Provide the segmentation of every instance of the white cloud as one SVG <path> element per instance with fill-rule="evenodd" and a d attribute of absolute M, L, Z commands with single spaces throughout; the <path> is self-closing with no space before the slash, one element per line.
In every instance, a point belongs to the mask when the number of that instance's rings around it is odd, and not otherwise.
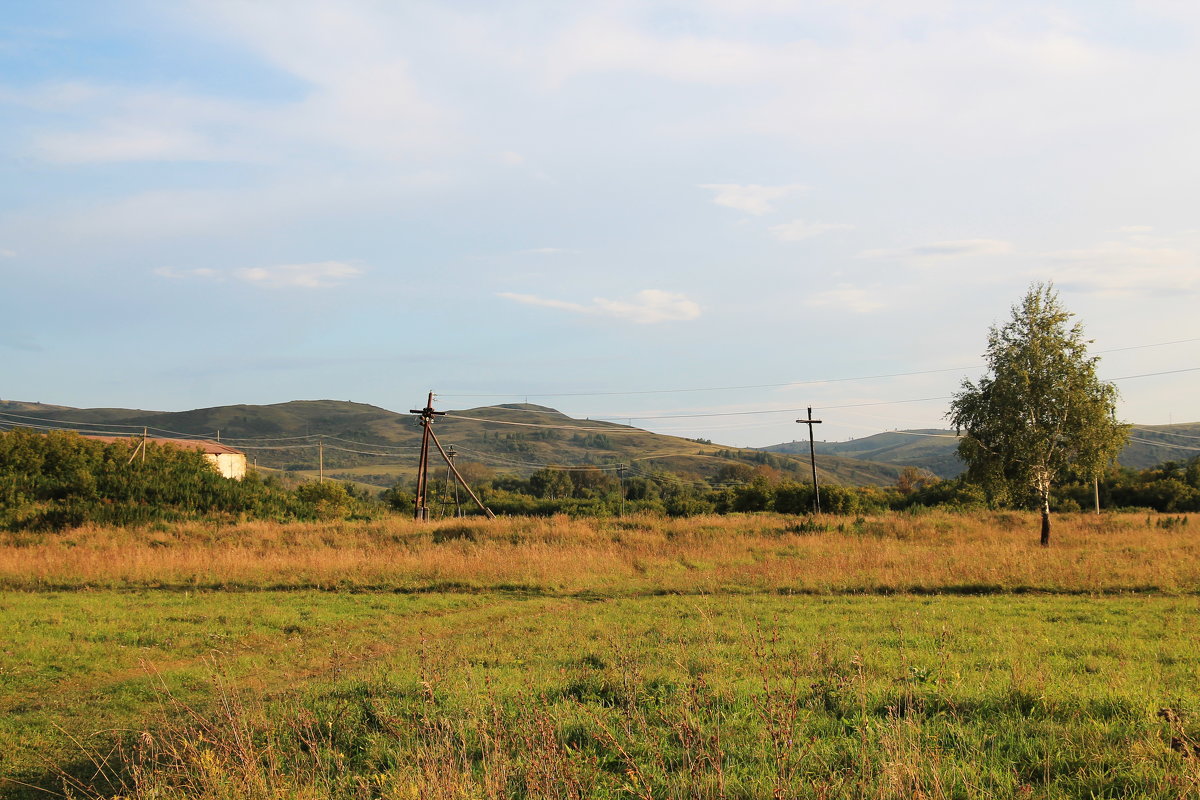
<path fill-rule="evenodd" d="M 769 76 L 773 64 L 770 49 L 745 41 L 688 35 L 669 37 L 654 36 L 625 21 L 593 15 L 576 23 L 557 38 L 546 51 L 541 71 L 554 85 L 560 85 L 579 74 L 611 72 L 615 71 L 637 73 L 680 82 L 723 85 L 734 85 Z"/>
<path fill-rule="evenodd" d="M 509 166 L 521 166 L 525 161 L 525 157 L 518 153 L 511 151 L 505 151 L 500 154 L 499 158 L 502 163 Z"/>
<path fill-rule="evenodd" d="M 1196 251 L 1179 247 L 1152 247 L 1132 245 L 1122 242 L 1104 242 L 1094 247 L 1055 251 L 1043 254 L 1049 265 L 1050 277 L 1063 288 L 1107 294 L 1128 295 L 1147 293 L 1191 293 L 1200 291 L 1200 255 Z M 1036 275 L 1031 271 L 1031 278 L 1046 278 L 1045 270 Z"/>
<path fill-rule="evenodd" d="M 534 295 L 505 292 L 499 293 L 498 296 L 524 304 L 558 309 L 586 315 L 609 316 L 642 324 L 695 319 L 701 315 L 700 305 L 681 294 L 652 289 L 638 291 L 630 301 L 619 301 L 594 297 L 590 305 L 541 297 Z"/>
<path fill-rule="evenodd" d="M 859 253 L 859 258 L 896 258 L 930 260 L 999 255 L 1007 254 L 1013 251 L 1012 244 L 1006 241 L 991 239 L 962 239 L 936 242 L 897 249 L 873 249 Z"/>
<path fill-rule="evenodd" d="M 234 271 L 234 276 L 249 283 L 272 288 L 304 288 L 308 289 L 334 287 L 362 274 L 362 270 L 344 262 L 328 261 L 322 262 L 239 269 Z"/>
<path fill-rule="evenodd" d="M 0 258 L 6 259 L 17 258 L 17 252 L 13 250 L 9 249 L 0 249 Z"/>
<path fill-rule="evenodd" d="M 218 280 L 222 279 L 222 274 L 216 270 L 208 268 L 199 268 L 183 270 L 179 270 L 172 267 L 160 267 L 152 271 L 158 276 L 176 280 L 192 278 L 210 279 L 214 279 Z"/>
<path fill-rule="evenodd" d="M 85 82 L 50 83 L 2 95 L 0 99 L 47 113 L 51 128 L 32 127 L 31 152 L 41 159 L 60 164 L 173 161 L 275 162 L 326 148 L 369 162 L 395 161 L 447 150 L 460 142 L 453 114 L 418 84 L 404 57 L 406 27 L 398 15 L 370 6 L 308 2 L 247 4 L 218 1 L 192 4 L 186 13 L 188 27 L 202 29 L 207 25 L 219 40 L 237 39 L 250 53 L 298 83 L 300 91 L 276 100 L 248 102 L 219 99 L 180 89 Z"/>
<path fill-rule="evenodd" d="M 804 190 L 804 186 L 797 184 L 766 186 L 754 184 L 745 185 L 735 184 L 704 184 L 699 187 L 714 191 L 713 202 L 717 205 L 731 208 L 755 215 L 767 214 L 774 210 L 773 202 L 797 191 Z"/>
<path fill-rule="evenodd" d="M 799 219 L 792 222 L 770 227 L 770 231 L 776 238 L 782 241 L 799 241 L 817 236 L 827 232 L 849 230 L 854 229 L 852 225 L 840 223 L 831 223 L 813 222 Z"/>
<path fill-rule="evenodd" d="M 812 295 L 804 302 L 811 307 L 829 307 L 846 310 L 861 314 L 869 313 L 885 307 L 885 303 L 871 297 L 863 290 L 848 284 L 839 284 L 836 288 Z"/>
<path fill-rule="evenodd" d="M 160 267 L 153 270 L 154 275 L 173 280 L 199 279 L 221 281 L 229 276 L 248 283 L 271 288 L 327 288 L 339 285 L 362 274 L 362 269 L 343 262 L 328 261 L 310 263 L 248 268 L 226 271 L 209 268 L 179 269 L 172 267 Z"/>

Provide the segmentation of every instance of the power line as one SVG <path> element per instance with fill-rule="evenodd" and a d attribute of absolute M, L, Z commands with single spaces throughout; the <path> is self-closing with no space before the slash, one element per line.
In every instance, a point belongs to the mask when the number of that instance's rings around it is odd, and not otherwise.
<path fill-rule="evenodd" d="M 1110 382 L 1140 378 L 1174 374 L 1189 372 L 1200 371 L 1200 367 L 1187 368 L 1147 373 L 1124 376 L 1116 378 L 1109 379 Z"/>
<path fill-rule="evenodd" d="M 1200 447 L 1173 444 L 1164 442 L 1141 439 L 1134 437 L 1129 437 L 1129 441 L 1131 441 L 1153 446 L 1173 449 L 1195 451 L 1200 451 Z"/>
<path fill-rule="evenodd" d="M 1200 436 L 1191 435 L 1167 431 L 1162 431 L 1154 429 L 1135 426 L 1131 429 L 1157 435 L 1180 437 L 1178 438 L 1196 439 L 1200 439 Z"/>
<path fill-rule="evenodd" d="M 555 425 L 543 423 L 528 423 L 504 420 L 497 420 L 467 416 L 447 411 L 446 420 L 465 420 L 493 424 L 550 429 L 598 432 L 608 434 L 612 433 L 621 434 L 643 434 L 647 431 L 626 426 L 600 427 L 561 425 Z M 638 417 L 631 417 L 628 419 L 643 419 Z"/>
<path fill-rule="evenodd" d="M 803 412 L 807 408 L 786 408 L 784 409 L 772 409 L 732 412 L 717 412 L 642 416 L 630 415 L 602 418 L 597 416 L 597 419 L 617 419 L 640 420 L 699 418 L 772 414 L 793 414 Z M 888 405 L 921 402 L 950 399 L 951 395 L 900 400 L 837 405 L 813 406 L 816 410 L 827 410 Z"/>
<path fill-rule="evenodd" d="M 10 412 L 0 412 L 0 417 L 7 417 L 17 419 L 57 423 L 64 425 L 79 426 L 85 426 L 90 429 L 97 428 L 130 428 L 135 429 L 133 433 L 139 433 L 144 429 L 164 433 L 170 433 L 185 438 L 212 438 L 207 434 L 191 434 L 139 424 L 129 423 L 104 423 L 100 422 L 52 419 L 15 414 Z M 78 428 L 57 428 L 57 430 L 75 430 Z"/>
<path fill-rule="evenodd" d="M 745 385 L 646 390 L 571 392 L 539 393 L 438 393 L 440 397 L 557 397 L 612 396 L 684 393 L 772 388 L 829 383 L 848 382 L 951 372 L 964 372 L 980 367 L 955 367 L 907 372 L 837 378 L 813 379 L 776 383 Z"/>
<path fill-rule="evenodd" d="M 529 392 L 453 393 L 438 393 L 438 397 L 510 397 L 517 398 L 540 397 L 568 397 L 613 396 L 688 393 L 772 388 L 859 381 L 955 372 L 964 372 L 984 368 L 984 364 L 965 367 L 943 368 L 936 369 L 838 378 L 810 379 L 778 383 L 644 390 L 533 393 Z M 1200 341 L 1200 337 L 1113 348 L 1096 351 L 1092 355 L 1098 355 L 1196 342 Z"/>

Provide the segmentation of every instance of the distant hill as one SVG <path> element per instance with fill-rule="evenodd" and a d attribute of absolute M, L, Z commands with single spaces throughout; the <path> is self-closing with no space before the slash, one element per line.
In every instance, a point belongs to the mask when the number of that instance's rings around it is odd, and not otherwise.
<path fill-rule="evenodd" d="M 871 461 L 923 468 L 943 478 L 955 477 L 964 470 L 955 453 L 957 442 L 954 432 L 935 429 L 922 429 L 902 432 L 886 432 L 844 442 L 815 442 L 815 451 L 822 455 L 836 455 Z M 809 445 L 807 440 L 779 444 L 761 448 L 768 452 L 798 454 L 807 456 Z"/>
<path fill-rule="evenodd" d="M 1119 458 L 1121 465 L 1136 469 L 1146 469 L 1168 461 L 1185 461 L 1200 455 L 1200 422 L 1150 426 L 1135 426 L 1131 432 L 1130 441 Z"/>
<path fill-rule="evenodd" d="M 907 431 L 886 432 L 844 442 L 815 442 L 815 448 L 818 454 L 844 456 L 867 461 L 910 466 L 926 469 L 943 478 L 957 477 L 965 468 L 956 455 L 957 440 L 953 430 L 919 429 Z M 1184 461 L 1200 454 L 1200 422 L 1153 426 L 1135 426 L 1131 433 L 1130 440 L 1117 459 L 1121 465 L 1134 469 L 1146 469 L 1168 461 Z M 809 446 L 807 439 L 760 448 L 766 452 L 807 455 Z"/>
<path fill-rule="evenodd" d="M 322 455 L 326 475 L 384 486 L 415 473 L 421 431 L 413 415 L 348 401 L 320 400 L 261 405 L 237 405 L 173 412 L 113 408 L 87 409 L 18 401 L 0 401 L 0 429 L 21 425 L 78 429 L 83 432 L 134 435 L 148 427 L 150 435 L 213 438 L 243 450 L 260 467 L 315 475 Z M 708 479 L 732 464 L 769 467 L 803 480 L 808 476 L 808 441 L 789 442 L 759 449 L 730 447 L 663 435 L 615 423 L 572 418 L 552 408 L 527 404 L 505 404 L 455 411 L 438 419 L 435 429 L 445 445 L 455 447 L 460 462 L 480 462 L 499 472 L 526 475 L 546 464 L 564 466 L 629 464 L 633 474 L 663 471 L 688 479 Z M 817 442 L 819 480 L 846 485 L 893 485 L 905 466 L 915 466 L 947 479 L 962 473 L 952 430 L 925 429 L 881 433 L 845 442 Z M 1119 462 L 1131 468 L 1144 469 L 1169 460 L 1185 460 L 1200 453 L 1200 422 L 1157 426 L 1136 426 Z"/>
<path fill-rule="evenodd" d="M 256 466 L 314 474 L 322 457 L 326 475 L 384 486 L 415 473 L 421 431 L 414 416 L 360 403 L 322 400 L 289 402 L 262 406 L 238 405 L 174 412 L 121 409 L 82 409 L 23 402 L 0 402 L 0 429 L 20 425 L 77 429 L 82 432 L 137 435 L 144 426 L 151 435 L 214 438 L 245 451 Z M 687 479 L 707 479 L 734 463 L 775 469 L 800 479 L 808 478 L 807 458 L 697 442 L 609 422 L 574 419 L 551 408 L 526 404 L 505 404 L 450 412 L 434 424 L 442 444 L 456 448 L 459 462 L 476 461 L 499 471 L 526 475 L 546 464 L 564 466 L 629 464 L 634 475 L 662 471 Z M 821 481 L 849 485 L 894 485 L 904 465 L 875 463 L 851 456 L 829 455 L 817 465 Z"/>

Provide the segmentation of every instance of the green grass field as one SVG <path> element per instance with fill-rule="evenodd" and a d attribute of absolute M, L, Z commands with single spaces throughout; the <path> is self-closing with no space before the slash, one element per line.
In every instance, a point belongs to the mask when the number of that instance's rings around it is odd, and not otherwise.
<path fill-rule="evenodd" d="M 1200 595 L 1190 560 L 1198 557 L 1179 525 L 1115 525 L 1099 540 L 1070 532 L 1011 591 L 991 586 L 970 594 L 927 559 L 991 558 L 992 520 L 958 521 L 960 546 L 943 539 L 949 518 L 933 517 L 923 526 L 895 518 L 898 535 L 884 552 L 876 535 L 789 532 L 787 519 L 724 521 L 755 567 L 820 558 L 830 545 L 849 551 L 847 573 L 817 592 L 792 570 L 753 583 L 717 563 L 742 551 L 697 540 L 683 556 L 701 591 L 679 592 L 678 573 L 645 556 L 680 538 L 678 529 L 644 522 L 643 541 L 596 523 L 558 522 L 562 541 L 541 546 L 588 559 L 581 541 L 601 533 L 611 560 L 577 564 L 577 581 L 564 583 L 557 560 L 518 583 L 475 563 L 525 552 L 497 526 L 493 538 L 434 540 L 436 525 L 405 547 L 449 548 L 488 579 L 456 589 L 401 579 L 388 589 L 273 588 L 292 562 L 283 558 L 233 589 L 147 588 L 146 571 L 179 568 L 177 561 L 154 561 L 174 546 L 144 543 L 111 567 L 110 586 L 97 588 L 95 561 L 64 560 L 63 570 L 93 564 L 74 589 L 19 588 L 0 597 L 0 794 L 45 798 L 46 793 L 149 798 L 829 797 L 866 798 L 951 797 L 1200 797 Z M 894 593 L 862 564 L 886 571 L 908 550 L 922 555 L 909 566 L 925 594 Z M 55 574 L 48 552 L 27 541 L 8 543 L 11 556 L 26 555 L 30 573 Z M 1129 585 L 1124 591 L 1080 567 L 1083 541 Z M 1145 576 L 1168 574 L 1151 562 L 1175 553 L 1171 583 L 1153 589 Z M 298 547 L 315 547 L 303 530 L 280 534 Z M 64 558 L 91 541 L 82 535 L 63 549 Z M 334 545 L 357 541 L 350 529 Z"/>

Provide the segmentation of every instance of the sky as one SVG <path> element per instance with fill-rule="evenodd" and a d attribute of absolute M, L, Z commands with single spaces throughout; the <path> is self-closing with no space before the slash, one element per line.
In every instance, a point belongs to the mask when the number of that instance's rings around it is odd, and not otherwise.
<path fill-rule="evenodd" d="M 750 447 L 807 438 L 804 408 L 823 420 L 816 437 L 835 441 L 893 429 L 945 427 L 949 396 L 983 372 L 986 337 L 1034 282 L 1052 281 L 1101 356 L 1100 374 L 1120 387 L 1120 418 L 1142 425 L 1200 420 L 1200 147 L 1200 5 L 1188 0 L 906 0 L 689 0 L 685 2 L 477 2 L 47 0 L 5 4 L 0 29 L 0 398 L 77 406 L 174 410 L 307 399 L 351 400 L 407 412 L 435 390 L 439 409 L 524 401 L 673 434 Z"/>

